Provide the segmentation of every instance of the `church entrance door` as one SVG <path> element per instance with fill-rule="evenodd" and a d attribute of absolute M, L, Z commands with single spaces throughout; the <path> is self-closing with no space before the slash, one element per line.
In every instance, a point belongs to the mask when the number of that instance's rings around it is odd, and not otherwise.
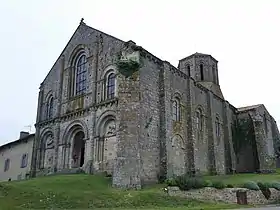
<path fill-rule="evenodd" d="M 72 168 L 75 168 L 82 167 L 84 163 L 85 144 L 84 137 L 84 133 L 81 131 L 74 136 L 73 159 L 73 163 Z"/>

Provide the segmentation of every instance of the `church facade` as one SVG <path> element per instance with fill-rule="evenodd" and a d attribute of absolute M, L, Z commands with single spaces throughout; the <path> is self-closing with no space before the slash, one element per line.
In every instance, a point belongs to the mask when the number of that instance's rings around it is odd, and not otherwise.
<path fill-rule="evenodd" d="M 132 41 L 125 42 L 114 37 L 92 28 L 82 21 L 77 29 L 40 86 L 37 115 L 35 140 L 33 149 L 32 168 L 32 174 L 36 175 L 83 169 L 87 173 L 105 172 L 113 177 L 113 185 L 119 187 L 140 187 L 146 183 L 152 183 L 164 178 L 187 173 L 199 173 L 224 174 L 236 171 L 264 171 L 274 169 L 279 134 L 275 120 L 262 105 L 240 108 L 236 108 L 225 100 L 219 85 L 218 66 L 218 61 L 210 55 L 197 53 L 180 60 L 177 68 L 153 55 Z"/>

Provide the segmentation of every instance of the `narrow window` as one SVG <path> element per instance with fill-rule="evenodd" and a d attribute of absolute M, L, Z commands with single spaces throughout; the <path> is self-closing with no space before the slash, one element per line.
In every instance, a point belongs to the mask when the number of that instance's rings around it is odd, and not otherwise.
<path fill-rule="evenodd" d="M 212 68 L 213 82 L 217 84 L 216 73 L 215 67 L 213 64 Z"/>
<path fill-rule="evenodd" d="M 218 117 L 216 117 L 215 125 L 216 133 L 216 137 L 220 137 L 220 122 Z"/>
<path fill-rule="evenodd" d="M 178 99 L 175 99 L 172 103 L 172 115 L 173 117 L 172 116 L 173 121 L 180 121 L 180 104 Z"/>
<path fill-rule="evenodd" d="M 264 122 L 264 125 L 266 136 L 268 132 L 267 120 L 266 117 L 266 114 L 264 114 L 263 118 Z"/>
<path fill-rule="evenodd" d="M 204 75 L 203 64 L 200 64 L 200 71 L 201 81 L 205 80 L 204 79 Z"/>
<path fill-rule="evenodd" d="M 202 113 L 200 109 L 196 111 L 196 127 L 198 131 L 202 131 L 203 129 L 203 128 Z"/>
<path fill-rule="evenodd" d="M 27 154 L 23 154 L 22 156 L 21 163 L 21 168 L 23 168 L 27 167 L 28 159 L 28 155 Z"/>
<path fill-rule="evenodd" d="M 195 116 L 196 122 L 196 133 L 197 139 L 200 139 L 203 135 L 203 117 L 202 112 L 199 108 L 196 112 L 196 118 Z"/>
<path fill-rule="evenodd" d="M 112 73 L 108 76 L 107 81 L 107 99 L 111 99 L 115 97 L 115 75 L 116 74 Z"/>
<path fill-rule="evenodd" d="M 196 129 L 199 130 L 200 130 L 200 125 L 199 127 L 200 123 L 200 114 L 197 110 L 196 115 Z"/>
<path fill-rule="evenodd" d="M 8 171 L 10 166 L 10 159 L 6 159 L 5 161 L 4 168 L 4 172 Z"/>
<path fill-rule="evenodd" d="M 47 108 L 47 118 L 50 119 L 53 117 L 53 97 L 50 97 L 48 101 Z"/>
<path fill-rule="evenodd" d="M 188 76 L 191 76 L 190 69 L 190 65 L 187 65 L 187 72 Z"/>
<path fill-rule="evenodd" d="M 76 95 L 80 95 L 85 93 L 86 91 L 86 57 L 83 53 L 78 59 L 75 66 L 76 75 L 75 80 L 75 85 L 76 92 L 75 90 Z"/>

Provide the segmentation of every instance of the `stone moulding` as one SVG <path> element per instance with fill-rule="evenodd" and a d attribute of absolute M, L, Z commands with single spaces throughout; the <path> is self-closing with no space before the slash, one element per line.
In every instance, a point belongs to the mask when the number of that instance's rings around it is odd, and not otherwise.
<path fill-rule="evenodd" d="M 177 187 L 167 187 L 166 193 L 167 192 L 169 196 L 176 196 L 185 198 L 203 200 L 207 201 L 222 202 L 226 203 L 235 204 L 237 203 L 237 191 L 246 192 L 247 196 L 247 203 L 250 204 L 256 205 L 269 204 L 274 204 L 278 201 L 280 200 L 280 191 L 277 190 L 273 188 L 270 188 L 271 194 L 270 198 L 266 199 L 262 192 L 263 191 L 258 190 L 260 191 L 251 190 L 244 188 L 232 188 L 218 189 L 210 187 L 207 187 L 199 189 L 194 189 L 187 191 L 182 191 Z"/>

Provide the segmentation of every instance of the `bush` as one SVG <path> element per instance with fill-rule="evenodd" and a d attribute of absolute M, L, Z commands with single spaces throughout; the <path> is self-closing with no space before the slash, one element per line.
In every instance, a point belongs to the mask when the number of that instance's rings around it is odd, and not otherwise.
<path fill-rule="evenodd" d="M 229 188 L 233 188 L 235 187 L 231 184 L 227 184 L 226 187 Z"/>
<path fill-rule="evenodd" d="M 219 180 L 215 181 L 212 183 L 212 186 L 217 189 L 223 189 L 227 186 L 221 181 L 217 181 Z"/>
<path fill-rule="evenodd" d="M 280 191 L 280 183 L 278 182 L 275 182 L 271 183 L 271 188 L 273 188 L 279 191 Z"/>
<path fill-rule="evenodd" d="M 197 189 L 202 188 L 207 186 L 207 183 L 205 182 L 206 181 L 200 178 L 192 178 L 189 180 L 192 180 L 192 185 L 193 189 Z"/>
<path fill-rule="evenodd" d="M 245 188 L 252 190 L 256 190 L 256 191 L 260 190 L 260 189 L 256 182 L 250 181 L 248 182 L 247 182 L 242 186 Z"/>
<path fill-rule="evenodd" d="M 166 179 L 164 183 L 168 185 L 169 186 L 177 186 L 178 185 L 175 179 L 173 178 L 168 178 L 170 179 Z"/>
<path fill-rule="evenodd" d="M 204 180 L 204 186 L 207 187 L 212 187 L 212 182 L 209 180 Z"/>
<path fill-rule="evenodd" d="M 157 175 L 158 183 L 161 184 L 165 183 L 166 180 L 164 175 L 157 174 L 159 175 Z"/>
<path fill-rule="evenodd" d="M 267 186 L 269 188 L 273 188 L 273 187 L 272 183 L 266 182 L 264 183 L 266 187 Z"/>
<path fill-rule="evenodd" d="M 257 183 L 259 187 L 266 199 L 269 199 L 271 195 L 271 190 L 270 192 L 269 185 L 267 183 L 263 183 L 259 182 Z"/>
<path fill-rule="evenodd" d="M 182 190 L 198 189 L 201 188 L 206 187 L 209 183 L 202 179 L 203 178 L 191 177 L 187 175 L 182 175 L 184 176 L 178 176 L 176 179 L 176 183 L 178 187 Z"/>

